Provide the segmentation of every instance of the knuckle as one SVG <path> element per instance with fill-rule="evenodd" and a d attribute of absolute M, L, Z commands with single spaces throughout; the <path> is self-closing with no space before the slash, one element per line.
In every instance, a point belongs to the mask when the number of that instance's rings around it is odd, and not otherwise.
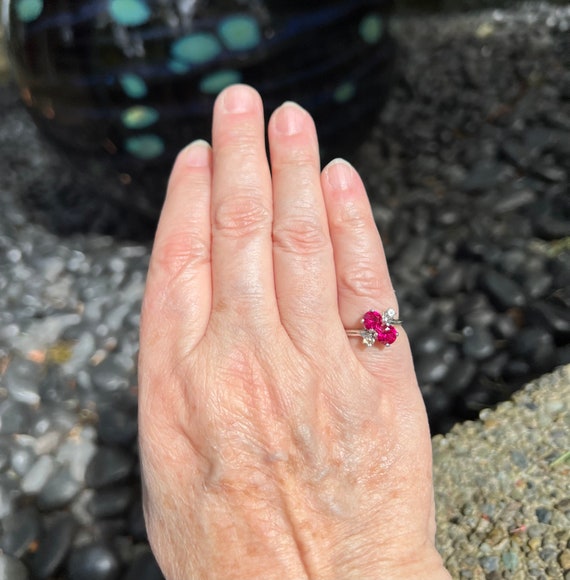
<path fill-rule="evenodd" d="M 377 229 L 370 211 L 367 207 L 365 211 L 365 209 L 355 204 L 346 205 L 337 213 L 333 217 L 331 221 L 331 228 L 335 231 L 345 231 L 349 230 L 357 233 L 365 231 L 370 228 Z"/>
<path fill-rule="evenodd" d="M 309 168 L 311 172 L 315 172 L 315 168 L 318 164 L 318 157 L 316 153 L 312 148 L 302 147 L 289 147 L 286 152 L 286 155 L 277 159 L 273 165 L 274 169 L 285 172 L 305 167 Z"/>
<path fill-rule="evenodd" d="M 272 217 L 271 210 L 260 201 L 261 194 L 257 189 L 249 194 L 230 195 L 218 205 L 214 212 L 213 219 L 213 226 L 215 230 L 229 236 L 240 237 L 270 227 Z"/>
<path fill-rule="evenodd" d="M 210 242 L 204 238 L 202 233 L 192 229 L 187 229 L 184 231 L 176 234 L 172 234 L 158 244 L 153 250 L 152 261 L 154 267 L 174 277 L 187 268 L 195 268 L 209 263 L 210 259 Z"/>
<path fill-rule="evenodd" d="M 278 248 L 287 252 L 305 254 L 310 254 L 315 253 L 327 248 L 329 243 L 328 235 L 323 226 L 317 218 L 312 218 L 308 216 L 297 216 L 292 218 L 281 220 L 279 224 L 274 227 L 273 238 L 274 236 L 274 245 Z"/>
<path fill-rule="evenodd" d="M 339 281 L 338 279 L 339 290 L 349 292 L 358 296 L 367 297 L 375 297 L 384 295 L 388 291 L 392 292 L 392 287 L 390 281 L 384 278 L 374 265 L 366 262 L 357 261 L 343 269 L 339 274 Z"/>

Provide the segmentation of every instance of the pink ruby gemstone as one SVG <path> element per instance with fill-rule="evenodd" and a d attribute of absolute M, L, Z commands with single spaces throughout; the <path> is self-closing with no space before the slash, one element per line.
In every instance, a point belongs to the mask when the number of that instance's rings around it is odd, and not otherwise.
<path fill-rule="evenodd" d="M 396 329 L 393 325 L 388 325 L 384 324 L 382 316 L 378 311 L 369 311 L 364 315 L 363 320 L 364 327 L 368 330 L 371 330 L 377 333 L 377 341 L 383 344 L 388 345 L 393 344 L 396 340 L 398 336 L 398 333 Z"/>

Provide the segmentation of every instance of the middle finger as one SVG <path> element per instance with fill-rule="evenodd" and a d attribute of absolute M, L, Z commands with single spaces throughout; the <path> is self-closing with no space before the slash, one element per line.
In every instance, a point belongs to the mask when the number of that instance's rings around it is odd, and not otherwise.
<path fill-rule="evenodd" d="M 244 85 L 235 85 L 222 92 L 215 104 L 213 126 L 213 147 L 214 161 L 212 201 L 212 317 L 220 317 L 224 326 L 235 324 L 242 328 L 245 324 L 266 325 L 271 317 L 277 320 L 277 312 L 274 289 L 272 255 L 272 193 L 271 178 L 265 148 L 263 106 L 259 94 L 253 89 Z"/>

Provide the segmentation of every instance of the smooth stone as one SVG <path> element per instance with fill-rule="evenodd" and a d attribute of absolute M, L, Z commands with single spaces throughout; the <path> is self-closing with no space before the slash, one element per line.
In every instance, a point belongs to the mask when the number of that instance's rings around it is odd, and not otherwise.
<path fill-rule="evenodd" d="M 413 238 L 403 249 L 400 253 L 398 259 L 398 268 L 403 268 L 407 270 L 412 270 L 416 269 L 422 265 L 426 256 L 427 248 L 426 240 L 419 237 L 417 238 Z"/>
<path fill-rule="evenodd" d="M 21 486 L 22 491 L 26 494 L 31 495 L 39 493 L 55 470 L 55 461 L 53 457 L 49 455 L 41 455 L 22 479 Z"/>
<path fill-rule="evenodd" d="M 111 487 L 113 488 L 99 490 L 94 494 L 89 503 L 88 508 L 93 517 L 98 519 L 118 516 L 126 511 L 129 507 L 133 499 L 133 491 L 131 487 Z"/>
<path fill-rule="evenodd" d="M 449 370 L 449 364 L 443 360 L 443 358 L 437 354 L 423 354 L 415 361 L 415 367 L 418 380 L 420 384 L 439 383 L 445 378 Z"/>
<path fill-rule="evenodd" d="M 65 560 L 72 543 L 76 527 L 76 523 L 72 517 L 66 514 L 58 514 L 39 540 L 37 549 L 30 559 L 30 568 L 35 578 L 43 579 L 47 579 L 56 573 Z"/>
<path fill-rule="evenodd" d="M 414 356 L 426 354 L 434 354 L 442 351 L 445 347 L 447 343 L 447 339 L 446 334 L 435 328 L 430 328 L 416 335 L 413 342 L 413 350 Z"/>
<path fill-rule="evenodd" d="M 537 236 L 546 240 L 556 240 L 566 238 L 570 236 L 570 222 L 566 219 L 565 219 L 545 214 L 537 217 L 534 222 L 534 229 Z"/>
<path fill-rule="evenodd" d="M 132 563 L 124 580 L 164 580 L 164 577 L 151 551 L 149 550 L 140 553 L 134 558 Z"/>
<path fill-rule="evenodd" d="M 521 143 L 512 139 L 506 139 L 501 145 L 501 150 L 504 156 L 517 167 L 521 169 L 527 169 L 531 161 L 531 152 Z"/>
<path fill-rule="evenodd" d="M 509 359 L 509 353 L 504 351 L 498 353 L 487 360 L 483 361 L 480 367 L 480 371 L 486 376 L 492 379 L 496 380 L 500 378 L 502 374 L 503 370 Z"/>
<path fill-rule="evenodd" d="M 45 510 L 53 510 L 62 508 L 69 504 L 78 494 L 83 486 L 74 479 L 68 465 L 63 465 L 51 476 L 37 497 L 37 504 L 40 509 Z"/>
<path fill-rule="evenodd" d="M 84 429 L 78 437 L 68 438 L 60 447 L 57 453 L 56 457 L 59 462 L 69 465 L 70 472 L 72 476 L 76 481 L 81 482 L 85 481 L 85 474 L 89 463 L 95 454 L 97 449 L 96 445 L 90 440 L 86 438 Z"/>
<path fill-rule="evenodd" d="M 0 551 L 17 558 L 21 558 L 27 551 L 30 546 L 39 538 L 41 527 L 41 521 L 39 512 L 33 507 L 29 506 L 11 514 L 4 519 L 2 523 L 2 535 L 0 538 Z"/>
<path fill-rule="evenodd" d="M 0 479 L 0 520 L 8 516 L 13 513 L 15 500 L 11 491 L 11 490 L 4 486 L 2 481 Z"/>
<path fill-rule="evenodd" d="M 524 131 L 524 139 L 525 147 L 535 155 L 539 155 L 545 151 L 554 149 L 563 141 L 568 139 L 567 134 L 562 131 L 543 126 L 533 126 Z"/>
<path fill-rule="evenodd" d="M 499 567 L 499 556 L 484 556 L 479 559 L 481 566 L 487 574 L 497 571 Z"/>
<path fill-rule="evenodd" d="M 29 575 L 27 569 L 20 561 L 7 554 L 0 553 L 0 580 L 29 580 Z"/>
<path fill-rule="evenodd" d="M 555 366 L 564 366 L 570 364 L 570 344 L 568 345 L 564 345 L 561 347 L 557 348 L 556 353 L 556 362 Z"/>
<path fill-rule="evenodd" d="M 548 509 L 543 507 L 538 507 L 535 511 L 537 518 L 540 523 L 546 524 L 550 524 L 550 523 L 552 519 L 552 511 Z"/>
<path fill-rule="evenodd" d="M 70 578 L 75 578 L 83 580 L 116 580 L 119 578 L 121 566 L 117 555 L 109 548 L 103 544 L 97 543 L 73 549 L 70 555 L 67 567 L 67 571 Z"/>
<path fill-rule="evenodd" d="M 122 368 L 114 361 L 112 357 L 107 357 L 104 361 L 97 365 L 91 373 L 91 377 L 95 386 L 102 391 L 107 392 L 113 392 L 121 390 L 126 390 L 130 384 L 128 376 L 126 376 Z"/>
<path fill-rule="evenodd" d="M 467 389 L 462 396 L 459 402 L 460 406 L 471 412 L 477 412 L 496 403 L 496 393 L 491 392 L 488 387 L 476 384 L 473 388 Z"/>
<path fill-rule="evenodd" d="M 0 473 L 4 472 L 9 466 L 11 462 L 11 453 L 10 446 L 6 443 L 0 442 Z"/>
<path fill-rule="evenodd" d="M 433 384 L 421 385 L 422 394 L 429 417 L 436 417 L 442 415 L 447 415 L 451 404 L 450 398 L 441 387 L 434 386 Z"/>
<path fill-rule="evenodd" d="M 553 278 L 551 275 L 545 272 L 533 272 L 526 275 L 522 281 L 525 293 L 529 297 L 533 299 L 541 298 L 548 294 L 552 286 Z"/>
<path fill-rule="evenodd" d="M 20 477 L 24 477 L 28 471 L 29 471 L 36 460 L 36 455 L 31 447 L 24 447 L 19 445 L 12 448 L 11 457 L 11 467 Z"/>
<path fill-rule="evenodd" d="M 38 386 L 40 379 L 41 369 L 40 365 L 26 359 L 15 357 L 10 363 L 4 375 L 4 382 L 12 398 L 17 401 L 27 405 L 38 405 L 40 398 L 38 391 Z"/>
<path fill-rule="evenodd" d="M 457 309 L 464 326 L 488 326 L 492 324 L 495 319 L 497 314 L 489 302 L 487 295 L 478 292 L 474 293 L 470 293 L 462 297 L 457 303 Z"/>
<path fill-rule="evenodd" d="M 537 197 L 535 192 L 529 189 L 521 189 L 517 190 L 514 190 L 504 193 L 494 205 L 494 211 L 499 214 L 511 212 L 531 204 L 535 202 Z"/>
<path fill-rule="evenodd" d="M 493 336 L 486 327 L 478 326 L 474 326 L 472 327 L 465 327 L 464 332 L 463 351 L 466 356 L 475 360 L 483 360 L 493 355 L 495 351 L 495 341 Z"/>
<path fill-rule="evenodd" d="M 131 455 L 118 448 L 104 447 L 100 447 L 88 465 L 85 477 L 86 482 L 88 486 L 96 489 L 123 481 L 129 477 L 133 471 L 134 459 Z"/>
<path fill-rule="evenodd" d="M 0 435 L 5 435 L 21 433 L 27 433 L 29 429 L 31 414 L 27 406 L 14 400 L 9 399 L 0 403 Z"/>
<path fill-rule="evenodd" d="M 443 390 L 451 394 L 458 394 L 463 392 L 472 382 L 477 372 L 477 364 L 469 359 L 457 359 L 451 366 L 442 385 Z"/>
<path fill-rule="evenodd" d="M 112 445 L 129 446 L 135 441 L 138 430 L 136 411 L 134 408 L 130 412 L 108 406 L 110 407 L 104 407 L 99 410 L 98 433 L 99 439 L 103 444 Z"/>
<path fill-rule="evenodd" d="M 465 273 L 463 268 L 457 265 L 453 265 L 445 268 L 438 272 L 429 285 L 430 290 L 433 295 L 443 297 L 450 296 L 454 296 L 457 292 L 461 291 L 465 280 Z"/>
<path fill-rule="evenodd" d="M 483 160 L 476 164 L 467 175 L 461 185 L 461 189 L 468 193 L 476 193 L 482 191 L 487 191 L 497 186 L 503 179 L 505 174 L 506 168 L 504 164 L 489 160 Z"/>
<path fill-rule="evenodd" d="M 529 326 L 522 329 L 515 338 L 511 346 L 511 349 L 516 358 L 520 358 L 526 360 L 534 371 L 538 373 L 543 373 L 552 369 L 556 356 L 554 341 L 550 332 L 545 328 Z"/>
<path fill-rule="evenodd" d="M 486 290 L 493 301 L 500 308 L 504 310 L 514 307 L 519 307 L 525 305 L 526 301 L 524 293 L 518 284 L 509 278 L 498 272 L 493 270 L 484 270 L 481 276 L 481 283 L 482 289 Z"/>
<path fill-rule="evenodd" d="M 499 314 L 493 322 L 492 327 L 493 330 L 498 337 L 502 339 L 510 339 L 516 335 L 519 331 L 519 327 L 517 323 L 514 318 L 508 314 Z"/>
<path fill-rule="evenodd" d="M 147 533 L 142 503 L 140 500 L 135 502 L 131 508 L 128 519 L 128 528 L 129 532 L 136 541 L 147 541 Z"/>
<path fill-rule="evenodd" d="M 530 365 L 527 360 L 519 359 L 510 359 L 506 365 L 505 364 L 504 374 L 506 378 L 513 378 L 522 377 L 530 373 Z"/>
<path fill-rule="evenodd" d="M 533 304 L 531 310 L 537 317 L 545 321 L 552 330 L 554 332 L 562 337 L 570 337 L 570 310 L 561 305 L 552 302 L 538 301 Z"/>

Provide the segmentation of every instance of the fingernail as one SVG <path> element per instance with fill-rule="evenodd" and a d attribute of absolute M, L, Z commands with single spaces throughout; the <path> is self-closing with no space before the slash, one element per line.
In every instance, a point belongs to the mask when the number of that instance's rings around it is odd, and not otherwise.
<path fill-rule="evenodd" d="M 223 107 L 226 112 L 234 114 L 247 112 L 253 109 L 254 105 L 254 94 L 252 88 L 242 85 L 235 85 L 225 91 L 223 95 Z"/>
<path fill-rule="evenodd" d="M 205 140 L 197 140 L 186 146 L 186 156 L 185 160 L 187 165 L 193 167 L 205 167 L 209 165 L 210 161 L 210 146 Z"/>
<path fill-rule="evenodd" d="M 347 190 L 351 188 L 354 178 L 354 169 L 346 160 L 339 158 L 330 162 L 326 169 L 326 176 L 330 186 L 334 189 L 341 190 Z"/>
<path fill-rule="evenodd" d="M 296 103 L 288 101 L 286 102 L 276 111 L 275 126 L 278 133 L 289 136 L 297 134 L 301 132 L 304 123 L 306 112 Z"/>

